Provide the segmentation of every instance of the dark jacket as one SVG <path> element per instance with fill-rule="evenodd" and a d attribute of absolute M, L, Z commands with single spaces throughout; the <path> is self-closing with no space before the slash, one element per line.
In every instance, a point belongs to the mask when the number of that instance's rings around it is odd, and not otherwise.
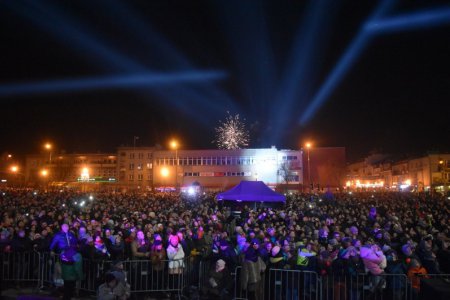
<path fill-rule="evenodd" d="M 52 242 L 50 246 L 50 250 L 52 251 L 56 250 L 61 251 L 68 248 L 77 246 L 77 239 L 73 233 L 69 232 L 67 234 L 61 231 L 54 236 Z"/>

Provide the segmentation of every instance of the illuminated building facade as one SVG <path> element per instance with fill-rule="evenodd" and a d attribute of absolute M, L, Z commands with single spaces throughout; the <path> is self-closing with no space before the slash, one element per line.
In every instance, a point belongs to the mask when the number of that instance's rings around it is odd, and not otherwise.
<path fill-rule="evenodd" d="M 121 191 L 134 190 L 148 191 L 153 190 L 179 190 L 184 191 L 192 186 L 198 186 L 208 190 L 223 190 L 236 185 L 243 180 L 257 180 L 262 181 L 274 189 L 285 191 L 308 191 L 305 181 L 305 154 L 303 150 L 279 150 L 274 146 L 270 148 L 226 150 L 211 149 L 199 150 L 173 149 L 166 150 L 156 147 L 119 147 L 115 154 L 55 154 L 51 156 L 47 153 L 26 156 L 25 179 L 29 185 L 38 185 L 80 187 L 84 189 L 105 189 Z M 316 191 L 343 186 L 342 179 L 345 175 L 345 148 L 336 147 L 332 148 L 310 148 L 310 167 L 311 183 Z"/>
<path fill-rule="evenodd" d="M 347 169 L 347 178 L 346 187 L 350 189 L 367 189 L 378 188 L 400 190 L 405 190 L 426 191 L 431 188 L 438 191 L 446 191 L 450 189 L 450 154 L 430 154 L 425 156 L 403 160 L 394 161 L 386 155 L 379 155 L 371 156 L 362 161 L 350 164 Z"/>
<path fill-rule="evenodd" d="M 222 190 L 236 185 L 243 180 L 259 180 L 274 188 L 282 183 L 293 189 L 298 190 L 299 184 L 303 182 L 303 173 L 302 152 L 298 150 L 278 150 L 273 146 L 272 148 L 258 149 L 218 150 L 180 150 L 176 152 L 172 150 L 154 152 L 154 161 L 153 176 L 155 188 L 170 189 L 180 188 L 182 190 L 194 184 L 209 189 Z"/>

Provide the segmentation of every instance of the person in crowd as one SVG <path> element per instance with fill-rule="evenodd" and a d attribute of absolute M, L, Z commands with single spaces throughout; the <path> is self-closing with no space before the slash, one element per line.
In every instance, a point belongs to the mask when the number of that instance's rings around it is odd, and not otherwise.
<path fill-rule="evenodd" d="M 83 279 L 83 262 L 82 257 L 80 253 L 76 251 L 74 247 L 69 247 L 71 248 L 66 248 L 62 251 L 60 256 L 61 266 L 61 270 L 62 278 L 64 281 L 64 291 L 63 300 L 69 300 L 73 298 L 75 292 L 76 282 Z"/>
<path fill-rule="evenodd" d="M 225 300 L 232 299 L 232 288 L 233 282 L 230 270 L 226 266 L 226 262 L 220 258 L 215 264 L 215 266 L 209 271 L 208 276 L 209 280 L 203 292 L 207 295 L 211 297 L 217 297 L 221 300 Z"/>
<path fill-rule="evenodd" d="M 183 248 L 181 244 L 179 244 L 179 240 L 178 235 L 170 235 L 169 238 L 169 245 L 166 251 L 169 262 L 168 264 L 169 280 L 169 289 L 180 289 L 180 277 L 184 270 L 185 266 L 185 254 Z"/>
<path fill-rule="evenodd" d="M 408 271 L 407 272 L 407 276 L 411 283 L 412 287 L 412 295 L 413 300 L 419 299 L 420 285 L 420 279 L 423 278 L 427 278 L 426 274 L 428 274 L 426 270 L 417 259 L 412 259 L 409 265 Z"/>
<path fill-rule="evenodd" d="M 69 225 L 65 223 L 61 225 L 61 230 L 59 233 L 54 236 L 50 246 L 50 249 L 53 253 L 56 249 L 56 251 L 61 252 L 66 249 L 71 248 L 73 248 L 77 246 L 77 239 L 73 233 L 69 231 Z"/>
<path fill-rule="evenodd" d="M 105 282 L 101 285 L 99 286 L 98 291 L 98 295 L 97 299 L 100 300 L 124 300 L 128 299 L 126 287 L 117 279 L 113 273 L 107 273 L 105 276 Z"/>
<path fill-rule="evenodd" d="M 130 298 L 131 296 L 131 288 L 127 278 L 127 273 L 124 269 L 124 264 L 121 260 L 117 260 L 112 263 L 109 273 L 113 274 L 116 279 L 125 289 L 125 293 L 126 299 Z"/>
<path fill-rule="evenodd" d="M 242 289 L 248 291 L 248 300 L 254 300 L 261 299 L 263 290 L 262 281 L 263 278 L 262 275 L 265 272 L 266 266 L 258 254 L 258 251 L 253 248 L 255 247 L 249 247 L 245 253 L 244 260 L 242 264 L 241 279 L 241 285 Z"/>
<path fill-rule="evenodd" d="M 420 242 L 418 251 L 418 255 L 420 258 L 424 268 L 430 272 L 427 273 L 434 274 L 438 274 L 442 272 L 440 272 L 438 262 L 436 258 L 436 254 L 434 253 L 433 244 L 433 235 L 429 234 L 423 238 Z"/>
<path fill-rule="evenodd" d="M 361 249 L 361 257 L 366 268 L 372 277 L 371 284 L 371 291 L 375 292 L 381 289 L 385 282 L 383 275 L 384 273 L 384 269 L 383 265 L 386 264 L 386 258 L 381 250 L 378 245 L 374 244 L 365 244 Z"/>

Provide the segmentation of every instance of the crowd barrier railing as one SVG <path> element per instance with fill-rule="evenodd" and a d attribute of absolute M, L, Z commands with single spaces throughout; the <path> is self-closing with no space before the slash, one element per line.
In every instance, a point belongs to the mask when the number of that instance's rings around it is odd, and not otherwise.
<path fill-rule="evenodd" d="M 342 276 L 330 275 L 321 277 L 322 286 L 321 293 L 321 299 L 328 299 L 345 300 L 343 299 L 354 300 L 370 299 L 379 300 L 387 299 L 404 300 L 408 300 L 411 296 L 411 286 L 407 277 L 405 274 L 383 274 L 376 276 L 364 273 L 353 276 Z"/>
<path fill-rule="evenodd" d="M 188 258 L 177 260 L 162 260 L 155 264 L 150 260 L 126 260 L 122 261 L 127 283 L 129 285 L 131 293 L 152 293 L 157 292 L 176 293 L 180 298 L 185 288 L 192 284 L 193 272 L 193 266 L 189 256 Z M 96 294 L 100 285 L 104 282 L 104 275 L 112 269 L 112 261 L 106 260 L 97 260 L 83 259 L 83 268 L 84 278 L 77 283 L 77 290 L 92 294 Z M 64 284 L 61 277 L 59 256 L 48 253 L 43 253 L 41 259 L 40 278 L 39 282 L 41 287 L 48 286 L 59 286 Z"/>
<path fill-rule="evenodd" d="M 18 288 L 22 283 L 32 284 L 36 284 L 36 289 L 38 289 L 40 285 L 41 262 L 41 256 L 39 252 L 33 251 L 28 251 L 26 252 L 14 252 L 0 253 L 1 268 L 0 272 L 1 272 L 0 278 L 3 285 L 5 284 L 13 285 Z M 5 286 L 1 286 L 0 288 L 5 288 Z"/>
<path fill-rule="evenodd" d="M 261 281 L 254 286 L 246 287 L 241 286 L 242 267 L 238 266 L 232 274 L 234 281 L 234 299 L 252 299 L 271 300 L 286 299 L 359 300 L 370 299 L 381 300 L 385 299 L 406 300 L 414 298 L 411 282 L 405 274 L 382 274 L 378 276 L 367 274 L 360 274 L 353 276 L 320 276 L 315 272 L 296 270 L 272 269 L 267 268 L 261 276 Z M 161 292 L 176 294 L 181 297 L 188 287 L 194 286 L 200 292 L 208 283 L 208 274 L 213 266 L 211 260 L 193 260 L 191 256 L 178 261 L 164 260 L 154 263 L 150 260 L 124 260 L 123 264 L 127 282 L 132 294 Z M 37 289 L 47 286 L 63 286 L 61 275 L 59 257 L 48 252 L 40 253 L 32 250 L 31 252 L 23 252 L 1 253 L 1 278 L 3 284 L 21 285 L 22 283 L 35 284 Z M 100 286 L 104 281 L 104 276 L 111 268 L 112 262 L 105 260 L 95 260 L 83 259 L 84 278 L 77 286 L 80 291 L 95 294 Z M 439 278 L 449 282 L 450 274 L 431 274 L 421 275 L 417 277 L 434 278 Z"/>
<path fill-rule="evenodd" d="M 263 273 L 261 275 L 261 281 L 256 284 L 251 284 L 243 287 L 240 280 L 242 275 L 242 267 L 236 267 L 235 278 L 235 284 L 234 299 L 251 299 L 274 300 L 320 299 L 321 294 L 320 293 L 321 282 L 317 272 L 295 270 L 273 269 L 268 269 Z"/>

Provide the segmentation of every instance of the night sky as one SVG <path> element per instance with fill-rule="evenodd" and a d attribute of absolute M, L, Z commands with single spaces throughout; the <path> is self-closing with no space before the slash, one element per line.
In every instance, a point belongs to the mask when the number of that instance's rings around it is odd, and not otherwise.
<path fill-rule="evenodd" d="M 372 151 L 414 155 L 432 151 L 448 152 L 450 148 L 450 16 L 433 21 L 434 13 L 450 11 L 449 1 L 397 1 L 375 20 L 381 25 L 386 20 L 402 16 L 402 22 L 370 35 L 359 54 L 351 56 L 347 71 L 339 75 L 335 86 L 305 122 L 300 121 L 336 65 L 379 6 L 381 1 L 169 1 L 12 1 L 0 1 L 0 152 L 24 154 L 39 152 L 44 141 L 52 141 L 58 150 L 73 152 L 115 151 L 119 145 L 132 145 L 134 136 L 139 136 L 138 145 L 166 145 L 170 137 L 179 137 L 183 148 L 214 148 L 214 127 L 230 113 L 241 115 L 250 131 L 250 147 L 298 148 L 308 139 L 316 146 L 345 146 L 349 162 L 363 157 Z M 162 80 L 138 85 L 125 82 L 119 86 L 96 86 L 95 79 L 152 75 Z M 92 80 L 91 88 L 54 89 L 55 81 Z M 428 13 L 428 19 L 408 17 Z M 46 83 L 47 91 L 32 90 Z"/>

